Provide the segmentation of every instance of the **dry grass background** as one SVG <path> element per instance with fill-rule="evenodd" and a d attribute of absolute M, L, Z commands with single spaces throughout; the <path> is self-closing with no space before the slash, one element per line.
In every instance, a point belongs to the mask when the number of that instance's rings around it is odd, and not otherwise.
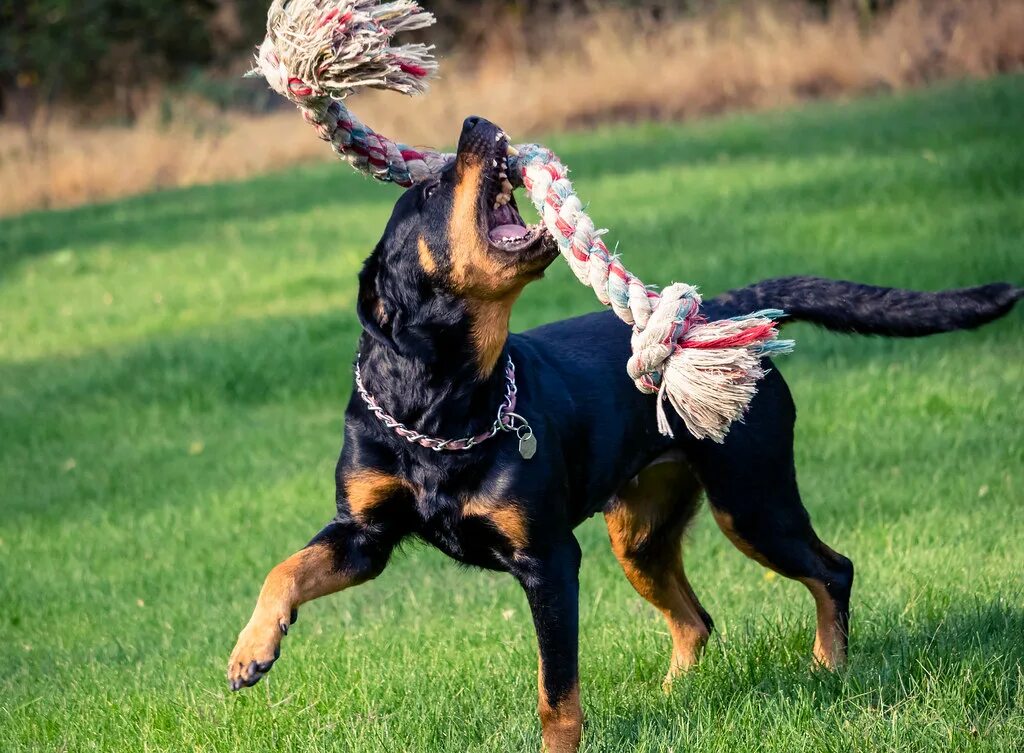
<path fill-rule="evenodd" d="M 571 22 L 559 18 L 539 28 L 506 16 L 494 24 L 484 54 L 450 56 L 443 60 L 442 75 L 427 96 L 404 101 L 393 94 L 363 94 L 355 107 L 363 119 L 384 133 L 411 143 L 450 144 L 464 115 L 478 112 L 500 123 L 519 140 L 536 133 L 583 126 L 602 120 L 649 118 L 679 119 L 737 109 L 768 109 L 807 99 L 851 96 L 866 92 L 903 89 L 946 78 L 984 77 L 1024 67 L 1024 0 L 904 0 L 890 12 L 869 20 L 852 10 L 836 12 L 827 21 L 798 5 L 750 3 L 692 18 L 651 23 L 621 11 L 602 11 Z M 108 199 L 158 188 L 240 178 L 304 161 L 330 159 L 330 152 L 291 111 L 259 117 L 206 111 L 203 103 L 183 101 L 175 109 L 189 114 L 168 124 L 156 105 L 131 128 L 82 128 L 66 117 L 31 130 L 0 123 L 0 215 Z M 523 54 L 525 34 L 545 36 L 553 52 L 531 58 Z"/>

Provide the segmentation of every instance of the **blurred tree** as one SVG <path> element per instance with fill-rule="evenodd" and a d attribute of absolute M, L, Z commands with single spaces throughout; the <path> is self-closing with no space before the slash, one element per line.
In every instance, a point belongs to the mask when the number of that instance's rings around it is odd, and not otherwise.
<path fill-rule="evenodd" d="M 191 67 L 209 65 L 222 52 L 236 53 L 238 49 L 216 48 L 219 41 L 215 21 L 221 6 L 236 4 L 207 0 L 0 0 L 0 101 L 7 107 L 38 107 L 58 99 L 75 101 L 91 97 L 120 103 L 123 116 L 132 117 L 132 94 L 155 80 L 171 80 Z M 231 40 L 237 46 L 241 39 Z"/>

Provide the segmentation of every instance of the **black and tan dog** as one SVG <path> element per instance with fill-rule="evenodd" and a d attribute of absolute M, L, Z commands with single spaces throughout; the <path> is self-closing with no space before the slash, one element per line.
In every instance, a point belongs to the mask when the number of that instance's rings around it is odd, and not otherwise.
<path fill-rule="evenodd" d="M 454 439 L 478 435 L 489 428 L 508 391 L 507 359 L 514 361 L 518 412 L 531 424 L 538 450 L 530 460 L 522 457 L 515 432 L 502 432 L 463 451 L 436 451 L 399 437 L 356 391 L 346 411 L 343 449 L 337 467 L 337 515 L 306 547 L 272 569 L 229 661 L 228 676 L 233 689 L 255 684 L 272 666 L 300 604 L 375 578 L 403 537 L 418 537 L 464 563 L 511 573 L 524 588 L 538 635 L 540 714 L 545 747 L 554 753 L 577 750 L 583 725 L 577 669 L 579 548 L 573 528 L 599 512 L 605 516 L 614 551 L 633 587 L 666 616 L 673 643 L 669 679 L 695 662 L 713 626 L 683 571 L 680 541 L 704 491 L 719 527 L 744 554 L 809 588 L 817 608 L 816 661 L 829 668 L 845 661 L 853 565 L 817 537 L 798 493 L 793 457 L 794 404 L 783 378 L 774 367 L 765 378 L 744 422 L 733 427 L 724 444 L 695 440 L 673 413 L 674 440 L 657 432 L 653 397 L 639 393 L 623 368 L 630 353 L 630 329 L 607 311 L 509 335 L 509 311 L 526 284 L 540 278 L 557 253 L 552 239 L 539 229 L 525 227 L 500 175 L 508 143 L 496 125 L 471 117 L 464 125 L 456 159 L 438 181 L 414 186 L 399 199 L 382 239 L 361 272 L 358 310 L 364 329 L 360 344 L 361 381 L 380 409 L 423 435 Z M 1008 312 L 1024 291 L 1006 283 L 939 293 L 921 293 L 812 278 L 788 278 L 759 283 L 709 301 L 704 310 L 712 320 L 770 307 L 784 309 L 790 320 L 812 321 L 837 331 L 895 336 L 918 336 L 979 326 Z"/>

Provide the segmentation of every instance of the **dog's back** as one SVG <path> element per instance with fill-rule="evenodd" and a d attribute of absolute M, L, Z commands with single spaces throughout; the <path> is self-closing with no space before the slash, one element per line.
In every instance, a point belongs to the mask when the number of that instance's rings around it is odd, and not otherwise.
<path fill-rule="evenodd" d="M 730 465 L 729 454 L 736 447 L 756 448 L 759 455 L 784 464 L 790 461 L 773 457 L 779 446 L 790 441 L 777 435 L 781 427 L 791 427 L 796 415 L 777 361 L 764 379 L 743 423 L 735 424 L 722 446 L 692 438 L 674 412 L 668 412 L 676 438 L 667 438 L 658 433 L 654 398 L 638 391 L 623 367 L 630 355 L 631 328 L 607 310 L 554 322 L 511 337 L 509 342 L 528 398 L 544 404 L 560 446 L 568 448 L 566 459 L 574 493 L 571 514 L 576 521 L 596 512 L 614 495 L 623 477 L 632 477 L 658 457 L 676 448 L 717 468 Z M 768 280 L 728 292 L 705 302 L 702 308 L 709 320 L 728 318 L 767 308 L 783 308 L 787 316 L 781 322 L 808 321 L 838 332 L 910 337 L 974 328 L 1007 314 L 1024 294 L 1024 289 L 1005 283 L 937 292 L 920 292 L 811 277 L 788 277 Z"/>

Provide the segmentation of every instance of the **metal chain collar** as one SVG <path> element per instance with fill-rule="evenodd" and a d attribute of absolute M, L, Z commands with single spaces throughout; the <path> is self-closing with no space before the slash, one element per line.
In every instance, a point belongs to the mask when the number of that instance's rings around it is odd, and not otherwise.
<path fill-rule="evenodd" d="M 457 439 L 443 439 L 426 435 L 409 428 L 384 410 L 367 390 L 363 382 L 360 370 L 360 356 L 357 355 L 355 367 L 355 381 L 358 392 L 370 411 L 387 427 L 411 444 L 417 444 L 437 452 L 467 450 L 503 431 L 515 432 L 519 441 L 519 452 L 526 459 L 532 457 L 536 450 L 536 441 L 532 429 L 526 419 L 515 411 L 517 395 L 517 387 L 515 377 L 515 368 L 512 358 L 508 356 L 505 372 L 506 380 L 505 397 L 498 409 L 496 418 L 489 430 L 474 436 Z"/>

